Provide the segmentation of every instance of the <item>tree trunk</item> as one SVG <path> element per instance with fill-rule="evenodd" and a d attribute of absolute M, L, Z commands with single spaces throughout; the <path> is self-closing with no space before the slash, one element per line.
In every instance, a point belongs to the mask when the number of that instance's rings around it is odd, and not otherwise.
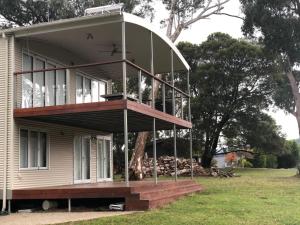
<path fill-rule="evenodd" d="M 139 132 L 138 136 L 135 143 L 135 150 L 133 154 L 131 159 L 129 169 L 130 167 L 130 179 L 133 180 L 139 180 L 143 179 L 143 173 L 142 168 L 143 164 L 144 150 L 149 136 L 149 132 Z"/>
<path fill-rule="evenodd" d="M 142 180 L 143 178 L 143 172 L 142 170 L 144 153 L 145 147 L 150 134 L 149 132 L 139 132 L 136 141 L 134 151 L 131 158 L 129 167 L 130 171 L 130 176 L 131 180 Z M 159 87 L 159 83 L 158 82 L 154 82 L 154 98 L 156 98 L 158 94 Z M 160 79 L 162 78 L 162 74 L 158 74 L 155 76 Z M 152 92 L 150 95 L 150 100 L 152 97 Z"/>
<path fill-rule="evenodd" d="M 299 136 L 300 134 L 300 95 L 298 85 L 291 68 L 290 71 L 288 71 L 286 72 L 289 82 L 291 86 L 292 91 L 295 102 L 295 111 L 293 115 L 295 116 L 297 120 Z"/>
<path fill-rule="evenodd" d="M 210 168 L 211 166 L 211 162 L 213 158 L 213 155 L 211 153 L 211 149 L 209 148 L 205 148 L 204 152 L 201 158 L 201 165 L 205 168 Z"/>

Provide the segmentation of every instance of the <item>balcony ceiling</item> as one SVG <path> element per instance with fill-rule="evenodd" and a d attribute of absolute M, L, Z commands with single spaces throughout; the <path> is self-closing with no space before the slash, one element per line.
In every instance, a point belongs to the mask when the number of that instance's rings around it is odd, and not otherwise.
<path fill-rule="evenodd" d="M 92 25 L 87 22 L 85 25 L 78 26 L 78 23 L 73 22 L 68 28 L 53 29 L 43 29 L 46 31 L 33 33 L 22 37 L 23 39 L 37 41 L 50 45 L 54 45 L 65 49 L 83 59 L 87 62 L 110 61 L 121 59 L 122 43 L 122 37 L 121 28 L 122 20 L 127 20 L 124 18 L 130 18 L 126 23 L 126 41 L 127 59 L 133 62 L 143 68 L 149 71 L 151 70 L 150 59 L 151 59 L 150 25 L 147 25 L 147 22 L 131 15 L 125 14 L 126 16 L 120 20 L 112 19 L 110 22 L 105 16 L 105 23 L 101 23 L 101 17 L 98 19 L 100 24 Z M 174 52 L 174 70 L 187 70 L 188 66 L 186 62 L 175 46 L 163 35 L 155 32 L 151 29 L 153 33 L 154 53 L 154 65 L 155 73 L 171 72 L 171 64 L 170 49 L 172 48 Z"/>

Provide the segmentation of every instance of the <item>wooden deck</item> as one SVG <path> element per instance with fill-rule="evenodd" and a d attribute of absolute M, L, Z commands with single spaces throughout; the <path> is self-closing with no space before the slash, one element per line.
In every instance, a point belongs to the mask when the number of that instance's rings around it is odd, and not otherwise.
<path fill-rule="evenodd" d="M 123 112 L 124 108 L 128 110 L 128 132 L 148 131 L 152 131 L 153 127 L 153 118 L 157 118 L 156 127 L 157 130 L 172 130 L 175 123 L 178 129 L 188 129 L 192 128 L 192 124 L 188 121 L 176 117 L 158 110 L 153 109 L 147 105 L 128 100 L 115 100 L 111 101 L 79 104 L 72 104 L 57 106 L 52 106 L 33 108 L 14 109 L 14 117 L 32 120 L 36 121 L 53 123 L 90 129 L 99 130 L 112 133 L 123 132 L 124 119 Z"/>
<path fill-rule="evenodd" d="M 12 200 L 26 200 L 39 199 L 43 200 L 56 199 L 75 199 L 98 198 L 124 198 L 126 210 L 145 210 L 159 207 L 171 202 L 185 195 L 201 191 L 202 187 L 194 181 L 189 179 L 183 179 L 185 180 L 171 181 L 159 181 L 158 185 L 151 181 L 142 181 L 130 182 L 129 187 L 123 182 L 111 182 L 87 184 L 82 184 L 59 186 L 24 189 L 12 190 Z"/>

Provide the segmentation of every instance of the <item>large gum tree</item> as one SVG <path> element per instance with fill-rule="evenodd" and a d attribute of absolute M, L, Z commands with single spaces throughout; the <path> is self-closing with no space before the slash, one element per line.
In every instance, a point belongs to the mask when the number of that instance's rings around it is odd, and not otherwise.
<path fill-rule="evenodd" d="M 297 120 L 298 128 L 300 128 L 300 100 L 299 83 L 300 46 L 300 0 L 240 0 L 245 16 L 244 23 L 242 29 L 245 35 L 254 38 L 259 38 L 269 50 L 278 54 L 282 64 L 283 74 L 281 82 L 278 84 L 278 88 L 276 92 L 274 92 L 274 98 L 278 106 L 293 114 Z"/>

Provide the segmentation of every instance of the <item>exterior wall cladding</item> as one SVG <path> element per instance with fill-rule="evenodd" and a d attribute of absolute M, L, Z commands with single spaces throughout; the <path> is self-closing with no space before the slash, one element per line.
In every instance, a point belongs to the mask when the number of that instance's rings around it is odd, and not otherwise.
<path fill-rule="evenodd" d="M 13 71 L 22 71 L 22 53 L 28 51 L 48 58 L 56 61 L 62 64 L 68 64 L 72 61 L 76 64 L 86 63 L 78 57 L 71 53 L 59 48 L 42 43 L 22 40 L 16 40 L 13 38 L 10 37 L 6 38 L 0 38 L 0 130 L 3 132 L 0 132 L 0 193 L 2 190 L 3 185 L 5 141 L 5 130 L 7 129 L 7 190 L 26 188 L 73 184 L 73 146 L 74 136 L 79 135 L 110 135 L 97 131 L 89 130 L 52 124 L 41 123 L 37 122 L 22 120 L 14 120 L 13 116 L 14 102 L 14 93 L 20 96 L 21 90 L 14 90 L 13 80 L 17 81 L 19 89 L 21 88 L 20 79 L 14 78 Z M 19 135 L 21 127 L 37 130 L 42 130 L 48 132 L 49 143 L 48 168 L 43 170 L 23 169 L 19 169 Z M 91 160 L 90 164 L 91 172 L 91 182 L 96 182 L 96 142 L 91 141 Z M 110 86 L 108 86 L 108 92 L 110 92 Z M 7 120 L 4 119 L 7 112 Z"/>

